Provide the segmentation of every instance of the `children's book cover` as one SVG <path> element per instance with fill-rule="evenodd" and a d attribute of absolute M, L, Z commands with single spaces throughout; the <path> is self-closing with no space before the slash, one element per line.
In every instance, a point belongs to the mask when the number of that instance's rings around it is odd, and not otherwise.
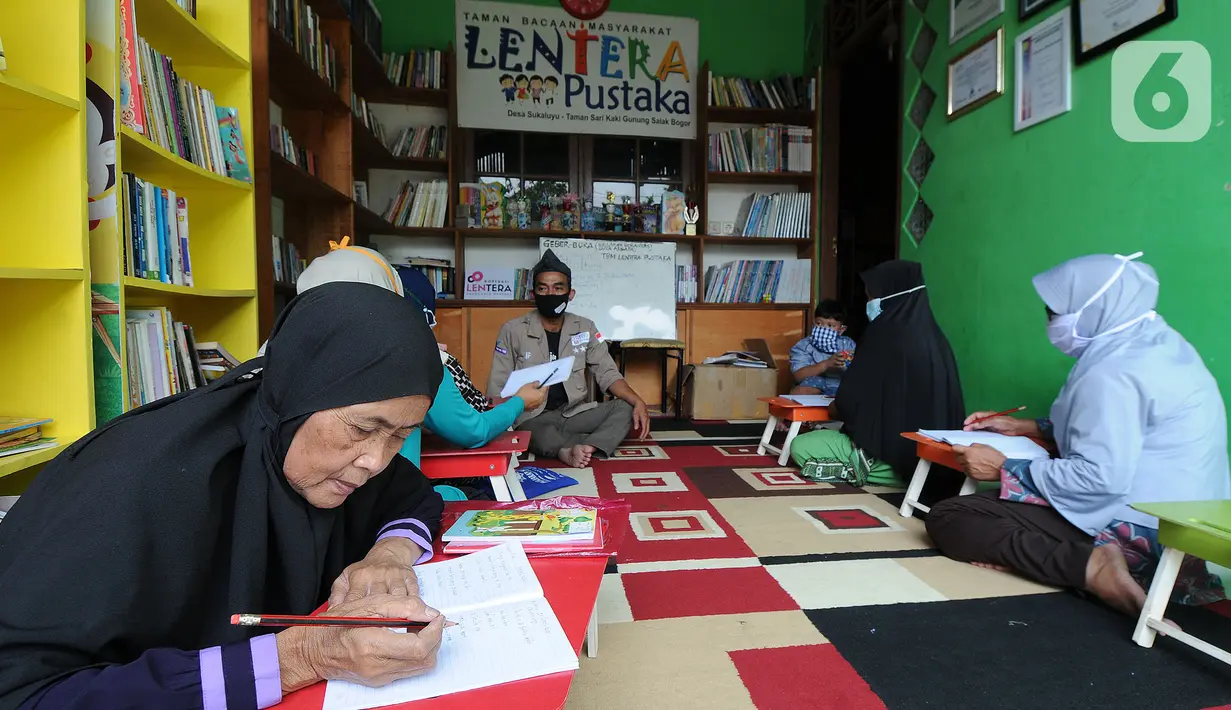
<path fill-rule="evenodd" d="M 469 511 L 461 516 L 442 538 L 445 542 L 486 538 L 530 538 L 558 542 L 563 539 L 576 538 L 580 540 L 589 540 L 593 538 L 597 517 L 595 509 L 579 509 L 547 510 L 489 510 Z"/>
<path fill-rule="evenodd" d="M 237 110 L 233 108 L 218 106 L 215 111 L 219 124 L 221 141 L 223 145 L 229 177 L 246 182 L 251 182 L 252 178 L 242 136 Z"/>

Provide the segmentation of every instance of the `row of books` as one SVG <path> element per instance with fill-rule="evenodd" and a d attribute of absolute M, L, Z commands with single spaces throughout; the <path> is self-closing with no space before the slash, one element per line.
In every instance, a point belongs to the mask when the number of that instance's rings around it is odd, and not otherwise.
<path fill-rule="evenodd" d="M 134 90 L 121 95 L 121 121 L 135 130 L 147 136 L 152 142 L 182 158 L 212 172 L 238 180 L 251 181 L 236 110 L 218 105 L 210 91 L 180 77 L 175 70 L 171 59 L 157 51 L 137 35 L 137 67 L 125 67 Z"/>
<path fill-rule="evenodd" d="M 322 32 L 320 16 L 303 0 L 268 0 L 269 23 L 296 51 L 307 64 L 336 91 L 339 85 L 339 72 L 337 52 L 330 38 Z"/>
<path fill-rule="evenodd" d="M 271 148 L 274 153 L 280 156 L 290 163 L 301 168 L 311 175 L 316 175 L 316 166 L 314 153 L 308 149 L 298 146 L 287 128 L 276 124 L 271 124 Z"/>
<path fill-rule="evenodd" d="M 382 215 L 384 219 L 394 226 L 405 227 L 444 227 L 448 209 L 448 181 L 436 180 L 420 182 L 406 180 L 401 185 Z"/>
<path fill-rule="evenodd" d="M 379 56 L 382 48 L 382 18 L 374 3 L 370 0 L 341 0 L 343 6 L 350 18 L 352 27 L 366 47 L 366 51 L 370 51 L 374 56 Z"/>
<path fill-rule="evenodd" d="M 809 303 L 811 298 L 811 261 L 804 259 L 788 259 L 784 260 L 738 260 L 707 268 L 705 302 L 710 303 Z"/>
<path fill-rule="evenodd" d="M 676 265 L 676 300 L 680 303 L 695 303 L 697 299 L 697 269 L 696 265 Z"/>
<path fill-rule="evenodd" d="M 295 284 L 299 276 L 307 265 L 307 260 L 299 254 L 297 247 L 289 241 L 276 235 L 272 237 L 273 243 L 273 265 L 275 282 Z"/>
<path fill-rule="evenodd" d="M 197 342 L 192 327 L 175 320 L 169 310 L 164 307 L 125 310 L 126 333 L 128 350 L 127 365 L 129 406 L 134 408 L 168 396 L 194 389 L 220 377 L 241 363 L 216 342 Z"/>
<path fill-rule="evenodd" d="M 382 63 L 389 81 L 396 86 L 408 88 L 445 89 L 445 59 L 443 51 L 432 49 L 412 50 L 407 53 L 384 53 Z"/>
<path fill-rule="evenodd" d="M 448 141 L 447 134 L 447 127 L 443 125 L 433 126 L 412 126 L 404 128 L 393 143 L 389 147 L 392 154 L 397 157 L 446 159 L 447 154 Z"/>
<path fill-rule="evenodd" d="M 817 106 L 816 78 L 794 77 L 788 73 L 773 79 L 763 80 L 735 77 L 710 76 L 709 105 L 719 107 L 790 109 L 815 110 Z"/>
<path fill-rule="evenodd" d="M 419 271 L 424 274 L 433 285 L 439 298 L 452 298 L 454 294 L 455 278 L 456 272 L 450 260 L 415 257 L 408 259 L 402 264 L 398 264 L 397 268 L 411 268 Z"/>
<path fill-rule="evenodd" d="M 0 457 L 30 452 L 53 447 L 57 445 L 56 439 L 44 436 L 43 426 L 52 423 L 52 419 L 31 418 L 0 416 Z M 0 512 L 0 519 L 4 518 L 2 512 Z"/>
<path fill-rule="evenodd" d="M 736 221 L 738 234 L 747 237 L 791 238 L 809 238 L 812 233 L 812 212 L 811 208 L 812 194 L 807 192 L 798 193 L 753 193 L 742 202 Z"/>
<path fill-rule="evenodd" d="M 121 226 L 124 243 L 123 270 L 125 275 L 177 285 L 190 287 L 194 285 L 189 246 L 188 204 L 186 198 L 177 195 L 174 190 L 158 186 L 131 173 L 124 173 L 121 180 L 122 212 Z"/>
<path fill-rule="evenodd" d="M 708 166 L 710 171 L 753 172 L 809 172 L 813 169 L 812 156 L 812 128 L 774 124 L 755 128 L 737 128 L 708 134 Z"/>
<path fill-rule="evenodd" d="M 175 0 L 176 4 L 195 19 L 197 16 L 197 0 Z"/>
<path fill-rule="evenodd" d="M 352 93 L 352 110 L 355 116 L 358 117 L 366 128 L 375 135 L 382 145 L 387 145 L 383 125 L 371 108 L 367 100 Z"/>

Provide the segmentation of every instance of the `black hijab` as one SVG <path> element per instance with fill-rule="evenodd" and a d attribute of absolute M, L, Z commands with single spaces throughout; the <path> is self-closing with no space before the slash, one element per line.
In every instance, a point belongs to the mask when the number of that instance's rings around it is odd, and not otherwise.
<path fill-rule="evenodd" d="M 931 312 L 926 288 L 882 300 L 882 313 L 870 323 L 860 341 L 850 368 L 844 375 L 834 402 L 838 417 L 844 424 L 843 430 L 865 453 L 889 464 L 900 477 L 909 478 L 917 461 L 915 443 L 901 437 L 901 433 L 925 429 L 960 429 L 965 413 L 957 366 L 950 345 Z M 920 263 L 896 260 L 883 263 L 861 274 L 871 298 L 883 298 L 925 285 Z"/>
<path fill-rule="evenodd" d="M 88 666 L 130 662 L 148 648 L 167 647 L 192 650 L 245 639 L 257 632 L 227 624 L 230 614 L 245 610 L 308 614 L 327 597 L 326 590 L 344 567 L 366 554 L 382 524 L 415 512 L 431 529 L 438 525 L 442 504 L 423 474 L 400 455 L 334 510 L 316 509 L 290 487 L 282 473 L 282 460 L 299 425 L 315 411 L 412 395 L 434 397 L 443 373 L 436 344 L 419 308 L 396 294 L 369 284 L 329 283 L 294 298 L 275 325 L 265 356 L 245 363 L 210 386 L 159 401 L 126 414 L 80 440 L 46 466 L 0 527 L 0 710 L 12 710 L 44 684 Z"/>

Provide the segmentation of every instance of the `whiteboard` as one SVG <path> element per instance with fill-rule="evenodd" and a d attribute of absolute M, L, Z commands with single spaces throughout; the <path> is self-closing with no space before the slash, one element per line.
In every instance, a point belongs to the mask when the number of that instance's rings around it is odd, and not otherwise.
<path fill-rule="evenodd" d="M 570 238 L 540 237 L 540 255 L 549 249 L 570 268 L 576 296 L 568 305 L 568 311 L 594 320 L 599 333 L 607 340 L 625 340 L 635 338 L 676 339 L 676 275 L 675 264 L 676 244 L 672 242 L 651 243 Z"/>

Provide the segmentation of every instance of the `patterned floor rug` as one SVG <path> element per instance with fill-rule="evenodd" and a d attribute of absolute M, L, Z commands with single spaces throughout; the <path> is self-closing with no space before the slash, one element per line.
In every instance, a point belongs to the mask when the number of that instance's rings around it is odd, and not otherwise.
<path fill-rule="evenodd" d="M 933 550 L 920 520 L 898 516 L 899 490 L 813 483 L 755 451 L 763 423 L 655 421 L 653 441 L 628 442 L 609 460 L 594 461 L 588 469 L 569 469 L 557 461 L 540 459 L 534 464 L 564 471 L 581 482 L 559 493 L 625 498 L 631 505 L 631 532 L 604 578 L 599 601 L 599 657 L 583 658 L 567 706 L 570 710 L 663 708 L 863 710 L 877 708 L 1007 709 L 1116 708 L 1199 710 L 1218 707 L 1231 710 L 1231 669 L 1166 638 L 1145 650 L 1131 643 L 1132 621 L 1086 599 L 1013 576 L 951 561 Z M 1222 648 L 1231 647 L 1231 619 L 1225 608 L 1173 608 L 1168 615 L 1181 625 Z"/>

